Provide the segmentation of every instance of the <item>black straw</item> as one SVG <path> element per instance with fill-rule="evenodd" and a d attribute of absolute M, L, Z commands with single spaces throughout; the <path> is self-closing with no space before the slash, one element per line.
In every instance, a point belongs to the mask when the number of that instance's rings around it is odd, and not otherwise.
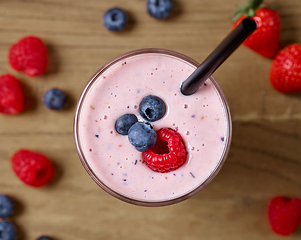
<path fill-rule="evenodd" d="M 186 95 L 190 95 L 196 92 L 199 88 L 215 71 L 243 42 L 257 27 L 257 25 L 255 21 L 249 18 L 245 18 L 219 45 L 203 62 L 182 84 L 181 89 L 182 94 Z"/>

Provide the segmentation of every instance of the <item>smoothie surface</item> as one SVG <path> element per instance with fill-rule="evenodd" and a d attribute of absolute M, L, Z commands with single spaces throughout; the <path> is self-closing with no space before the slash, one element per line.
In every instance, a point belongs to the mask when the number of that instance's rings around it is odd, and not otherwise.
<path fill-rule="evenodd" d="M 180 197 L 190 192 L 202 184 L 215 170 L 220 163 L 226 146 L 228 126 L 225 107 L 218 92 L 210 79 L 194 94 L 190 96 L 181 95 L 180 89 L 181 83 L 194 71 L 195 67 L 189 63 L 171 56 L 155 53 L 149 53 L 130 57 L 118 62 L 100 74 L 89 90 L 83 103 L 79 116 L 79 141 L 87 163 L 99 180 L 115 191 L 125 196 L 142 201 L 164 201 Z M 148 168 L 142 159 L 142 153 L 135 150 L 129 142 L 128 137 L 118 134 L 115 129 L 115 121 L 122 115 L 128 113 L 135 114 L 140 121 L 144 121 L 139 114 L 138 107 L 141 100 L 148 95 L 156 95 L 165 101 L 167 108 L 165 116 L 159 120 L 151 123 L 155 130 L 162 128 L 172 128 L 180 133 L 185 143 L 188 154 L 187 162 L 177 170 L 167 173 L 161 173 L 155 172 Z"/>

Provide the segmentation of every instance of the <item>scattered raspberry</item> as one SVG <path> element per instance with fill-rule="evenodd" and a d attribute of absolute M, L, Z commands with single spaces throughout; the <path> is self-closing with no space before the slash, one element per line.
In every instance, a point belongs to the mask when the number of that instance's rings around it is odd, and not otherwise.
<path fill-rule="evenodd" d="M 23 111 L 24 107 L 24 96 L 22 88 L 20 83 L 19 80 L 12 75 L 8 74 L 5 74 L 0 76 L 0 112 L 4 114 L 14 115 L 19 113 Z"/>
<path fill-rule="evenodd" d="M 9 50 L 9 62 L 12 68 L 17 71 L 25 71 L 26 76 L 34 77 L 38 76 L 42 74 L 46 71 L 48 63 L 47 50 L 45 45 L 41 39 L 34 36 L 28 36 L 19 40 L 17 43 L 13 44 Z"/>
<path fill-rule="evenodd" d="M 50 160 L 45 156 L 39 153 L 35 152 L 29 150 L 21 149 L 14 154 L 11 159 L 11 164 L 13 169 L 16 174 L 20 179 L 22 181 L 26 184 L 35 187 L 40 187 L 49 183 L 54 175 L 54 168 Z"/>
<path fill-rule="evenodd" d="M 274 232 L 278 234 L 283 236 L 287 236 L 293 233 L 298 227 L 301 223 L 301 199 L 299 198 L 290 199 L 282 196 L 278 196 L 271 199 L 268 205 L 268 219 L 271 227 Z"/>
<path fill-rule="evenodd" d="M 143 153 L 143 158 L 146 163 L 153 171 L 160 172 L 164 173 L 165 172 L 169 172 L 178 169 L 182 165 L 183 165 L 186 160 L 187 152 L 182 138 L 180 134 L 172 129 L 167 128 L 163 128 L 157 131 L 157 141 L 154 147 L 144 152 Z"/>

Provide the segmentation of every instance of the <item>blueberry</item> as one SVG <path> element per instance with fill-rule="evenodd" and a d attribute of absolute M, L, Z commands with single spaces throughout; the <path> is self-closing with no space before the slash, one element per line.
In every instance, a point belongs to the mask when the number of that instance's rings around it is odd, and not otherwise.
<path fill-rule="evenodd" d="M 142 117 L 146 120 L 152 122 L 156 121 L 162 118 L 164 115 L 166 111 L 166 106 L 163 100 L 160 98 L 156 96 L 152 95 L 149 95 L 142 99 L 142 100 L 139 106 L 139 112 Z"/>
<path fill-rule="evenodd" d="M 112 8 L 108 10 L 107 10 L 104 15 L 103 18 L 103 23 L 108 30 L 113 31 L 120 31 L 124 29 L 128 21 L 128 17 L 126 13 L 122 10 L 118 8 Z"/>
<path fill-rule="evenodd" d="M 173 4 L 172 0 L 148 0 L 147 5 L 147 10 L 149 14 L 153 17 L 157 19 L 163 19 L 168 17 L 171 13 L 173 8 Z"/>
<path fill-rule="evenodd" d="M 157 135 L 155 130 L 153 128 L 150 123 L 144 122 L 137 122 L 129 129 L 128 134 L 128 138 L 130 142 L 135 148 L 138 151 L 142 152 L 147 150 L 151 148 L 155 145 L 157 139 Z"/>
<path fill-rule="evenodd" d="M 138 122 L 138 118 L 133 114 L 125 114 L 118 118 L 115 124 L 115 128 L 118 133 L 122 135 L 127 135 L 130 128 L 134 123 Z"/>
<path fill-rule="evenodd" d="M 11 223 L 6 221 L 2 221 L 1 223 L 0 221 L 0 240 L 15 240 L 17 236 L 17 232 L 15 226 Z"/>
<path fill-rule="evenodd" d="M 1 194 L 0 195 L 0 218 L 6 218 L 10 216 L 11 216 L 14 211 L 14 204 L 13 200 L 9 197 L 5 195 Z"/>
<path fill-rule="evenodd" d="M 53 110 L 59 110 L 65 107 L 66 105 L 67 99 L 65 93 L 58 89 L 54 89 L 56 88 L 48 90 L 43 97 L 43 102 L 45 105 L 47 107 Z"/>
<path fill-rule="evenodd" d="M 36 239 L 37 240 L 50 240 L 52 239 L 46 236 L 42 236 Z"/>

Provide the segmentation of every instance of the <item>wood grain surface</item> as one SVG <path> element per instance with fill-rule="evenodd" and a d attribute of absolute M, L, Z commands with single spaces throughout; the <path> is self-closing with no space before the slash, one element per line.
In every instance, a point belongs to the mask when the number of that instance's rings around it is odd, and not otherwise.
<path fill-rule="evenodd" d="M 269 199 L 277 195 L 292 197 L 301 197 L 301 94 L 285 95 L 272 90 L 268 78 L 271 60 L 263 58 L 242 45 L 214 74 L 224 91 L 229 103 L 233 119 L 233 140 L 229 156 L 222 170 L 209 186 L 192 198 L 176 205 L 158 208 L 137 207 L 113 198 L 98 187 L 86 173 L 79 160 L 74 146 L 72 126 L 77 99 L 88 80 L 102 65 L 120 54 L 136 49 L 154 47 L 174 50 L 201 62 L 231 30 L 230 16 L 236 5 L 244 4 L 247 0 L 175 0 L 175 10 L 171 18 L 165 21 L 158 21 L 149 17 L 146 11 L 146 0 L 110 0 L 0 0 L 0 74 L 9 72 L 18 77 L 26 91 L 27 101 L 27 110 L 19 116 L 0 116 L 0 192 L 11 195 L 17 203 L 17 210 L 11 220 L 17 225 L 20 240 L 34 239 L 43 234 L 51 236 L 56 240 L 110 239 L 148 240 L 171 239 L 196 240 L 200 239 L 213 240 L 227 239 L 231 240 L 284 239 L 271 232 L 266 217 L 266 208 Z M 41 37 L 47 45 L 50 59 L 50 64 L 46 74 L 37 78 L 30 78 L 21 73 L 14 72 L 8 65 L 7 56 L 10 45 L 26 35 L 35 35 Z M 9 160 L 13 153 L 22 147 L 45 153 L 55 164 L 56 174 L 54 179 L 48 186 L 38 189 L 25 186 L 13 174 Z M 282 19 L 281 40 L 284 45 L 301 40 L 301 0 L 271 0 L 278 8 Z M 126 31 L 112 34 L 103 28 L 101 21 L 104 11 L 113 6 L 120 6 L 130 14 L 130 23 Z M 69 106 L 61 112 L 50 111 L 43 106 L 41 99 L 45 91 L 52 87 L 58 87 L 67 92 L 69 97 Z M 301 227 L 297 232 L 285 239 L 301 239 Z"/>

